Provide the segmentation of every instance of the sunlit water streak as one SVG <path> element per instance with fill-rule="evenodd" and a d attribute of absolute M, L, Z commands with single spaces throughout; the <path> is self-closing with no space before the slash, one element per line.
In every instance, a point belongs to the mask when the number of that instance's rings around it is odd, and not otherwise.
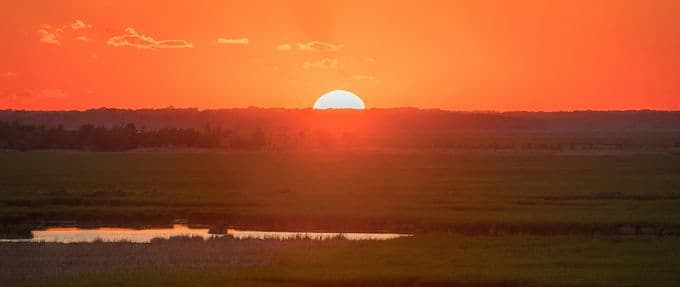
<path fill-rule="evenodd" d="M 137 243 L 149 243 L 154 238 L 166 238 L 181 236 L 199 237 L 205 239 L 226 236 L 231 236 L 236 239 L 255 239 L 284 240 L 299 239 L 324 240 L 341 238 L 348 240 L 385 240 L 411 236 L 407 234 L 385 233 L 341 233 L 319 232 L 286 232 L 264 231 L 255 231 L 228 229 L 226 234 L 211 234 L 207 228 L 191 228 L 183 224 L 176 224 L 171 228 L 153 228 L 147 229 L 113 228 L 107 227 L 92 229 L 87 229 L 72 227 L 54 227 L 43 230 L 33 230 L 33 239 L 0 239 L 0 242 L 50 242 L 69 243 L 101 241 L 106 242 L 116 242 L 123 241 Z"/>

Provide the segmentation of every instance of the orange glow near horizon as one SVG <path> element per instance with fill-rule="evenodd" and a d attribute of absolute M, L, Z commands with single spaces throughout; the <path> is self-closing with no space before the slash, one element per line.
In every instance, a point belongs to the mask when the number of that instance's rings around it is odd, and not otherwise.
<path fill-rule="evenodd" d="M 127 108 L 190 107 L 204 108 L 259 107 L 310 108 L 318 97 L 330 90 L 349 90 L 361 96 L 368 108 L 411 107 L 459 110 L 505 110 L 650 109 L 675 110 L 680 109 L 680 5 L 679 1 L 304 1 L 195 1 L 191 3 L 176 1 L 160 4 L 153 1 L 5 1 L 0 4 L 2 55 L 0 59 L 0 109 L 29 109 L 52 110 L 106 107 Z"/>

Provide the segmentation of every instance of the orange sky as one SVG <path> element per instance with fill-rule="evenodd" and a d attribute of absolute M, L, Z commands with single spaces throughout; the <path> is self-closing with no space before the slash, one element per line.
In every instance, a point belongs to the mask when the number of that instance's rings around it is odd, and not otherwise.
<path fill-rule="evenodd" d="M 414 107 L 471 110 L 680 109 L 680 1 L 333 1 L 163 1 L 41 1 L 25 1 L 0 2 L 2 56 L 0 60 L 0 108 L 27 109 L 83 109 L 101 107 L 137 108 L 174 106 L 179 107 L 222 108 L 256 106 L 267 107 L 311 107 L 317 97 L 332 89 L 344 89 L 354 92 L 364 99 L 368 107 Z"/>

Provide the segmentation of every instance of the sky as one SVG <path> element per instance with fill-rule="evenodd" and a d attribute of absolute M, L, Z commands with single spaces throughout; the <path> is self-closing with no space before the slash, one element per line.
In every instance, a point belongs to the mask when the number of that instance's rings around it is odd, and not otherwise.
<path fill-rule="evenodd" d="M 318 97 L 333 89 L 349 90 L 360 96 L 369 108 L 411 107 L 456 110 L 535 111 L 633 109 L 680 110 L 680 1 L 606 1 L 428 1 L 220 1 L 135 1 L 123 0 L 73 1 L 25 0 L 0 2 L 0 109 L 62 110 L 66 109 L 194 107 L 202 109 L 256 107 L 310 108 Z"/>

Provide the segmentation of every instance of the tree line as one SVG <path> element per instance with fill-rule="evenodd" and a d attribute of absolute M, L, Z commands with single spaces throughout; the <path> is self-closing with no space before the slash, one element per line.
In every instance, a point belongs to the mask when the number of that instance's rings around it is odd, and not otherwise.
<path fill-rule="evenodd" d="M 12 149 L 24 151 L 35 149 L 70 149 L 100 151 L 122 151 L 140 148 L 175 147 L 202 148 L 231 147 L 249 149 L 261 149 L 268 145 L 270 141 L 265 132 L 260 128 L 256 128 L 250 136 L 237 136 L 230 130 L 213 129 L 208 126 L 202 129 L 188 128 L 165 128 L 149 130 L 145 129 L 139 129 L 132 123 L 120 126 L 113 126 L 109 128 L 90 124 L 85 124 L 74 130 L 65 129 L 62 125 L 51 127 L 43 125 L 32 125 L 28 124 L 0 122 L 0 149 Z"/>
<path fill-rule="evenodd" d="M 317 148 L 325 149 L 342 148 L 402 148 L 468 150 L 543 150 L 558 151 L 581 150 L 654 150 L 674 148 L 680 148 L 680 140 L 675 140 L 677 133 L 672 133 L 663 137 L 650 137 L 633 135 L 621 138 L 609 137 L 594 137 L 571 132 L 563 132 L 564 137 L 560 138 L 552 136 L 537 138 L 531 134 L 489 136 L 482 134 L 453 134 L 434 131 L 422 133 L 407 129 L 399 132 L 386 133 L 382 130 L 375 129 L 353 132 L 335 129 L 331 126 L 326 129 L 292 128 L 285 127 L 264 129 L 259 127 L 243 127 L 239 129 L 213 128 L 206 123 L 203 128 L 139 128 L 134 124 L 114 125 L 109 127 L 86 124 L 70 129 L 60 125 L 27 124 L 18 121 L 8 122 L 0 121 L 0 150 L 7 149 L 24 151 L 38 149 L 69 149 L 91 151 L 122 151 L 143 148 L 222 148 L 258 150 L 262 149 L 277 150 Z"/>

